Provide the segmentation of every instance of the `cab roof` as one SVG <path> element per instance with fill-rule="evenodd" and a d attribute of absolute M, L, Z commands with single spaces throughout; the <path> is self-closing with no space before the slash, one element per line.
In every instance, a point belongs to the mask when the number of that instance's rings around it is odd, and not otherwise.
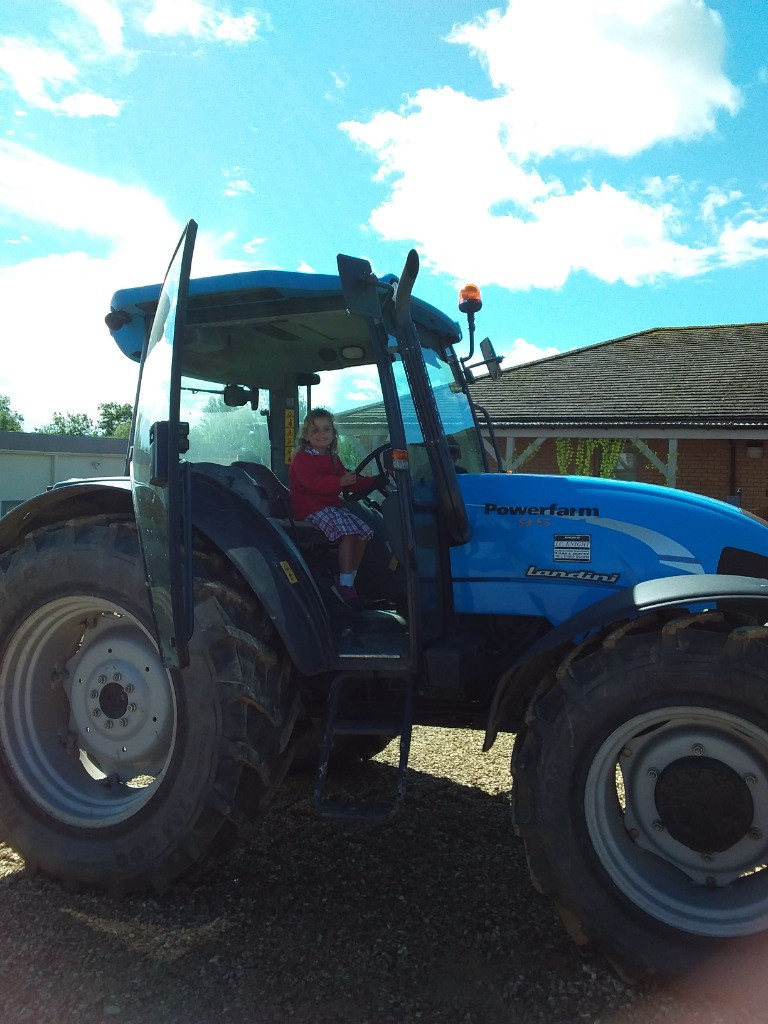
<path fill-rule="evenodd" d="M 286 372 L 307 374 L 374 360 L 366 319 L 347 310 L 339 276 L 268 270 L 190 279 L 184 352 L 184 373 L 190 376 L 269 387 L 271 378 L 284 381 Z M 138 362 L 157 306 L 161 288 L 160 284 L 120 290 L 112 298 L 110 314 L 105 318 L 111 334 L 124 354 Z M 410 313 L 425 341 L 443 349 L 462 338 L 458 324 L 432 306 L 413 297 Z M 391 330 L 392 298 L 397 279 L 389 275 L 378 280 L 385 326 Z"/>

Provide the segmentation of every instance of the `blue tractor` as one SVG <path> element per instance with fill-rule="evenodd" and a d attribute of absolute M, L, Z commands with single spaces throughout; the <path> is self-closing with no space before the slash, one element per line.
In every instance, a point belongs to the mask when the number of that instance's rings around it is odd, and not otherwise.
<path fill-rule="evenodd" d="M 456 355 L 462 332 L 452 319 L 411 295 L 419 260 L 410 252 L 400 278 L 375 276 L 367 261 L 339 255 L 337 276 L 261 271 L 190 280 L 196 224 L 189 222 L 162 285 L 118 291 L 105 320 L 121 351 L 142 365 L 125 478 L 68 482 L 23 504 L 0 521 L 0 836 L 28 862 L 65 883 L 115 892 L 161 891 L 220 856 L 264 812 L 293 763 L 316 764 L 315 803 L 320 816 L 375 822 L 387 820 L 404 792 L 411 725 L 485 729 L 487 748 L 501 730 L 513 734 L 512 813 L 536 887 L 553 896 L 574 939 L 598 946 L 624 975 L 676 975 L 724 948 L 739 949 L 768 927 L 768 524 L 727 504 L 675 490 L 604 479 L 493 472 L 493 430 L 470 396 L 473 365 L 498 375 L 500 363 L 487 342 L 473 364 L 475 297 L 467 296 L 471 355 Z M 297 430 L 307 408 L 333 409 L 343 463 L 371 476 L 371 493 L 347 497 L 373 533 L 357 578 L 365 606 L 351 609 L 331 593 L 337 551 L 315 527 L 292 516 L 287 483 Z M 332 787 L 334 761 L 370 758 L 399 736 L 400 768 L 390 800 L 341 801 Z"/>

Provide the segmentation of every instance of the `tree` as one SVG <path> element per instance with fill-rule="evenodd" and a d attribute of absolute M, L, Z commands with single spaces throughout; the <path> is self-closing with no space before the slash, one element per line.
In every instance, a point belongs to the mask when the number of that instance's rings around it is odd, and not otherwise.
<path fill-rule="evenodd" d="M 99 416 L 97 426 L 99 434 L 105 437 L 128 438 L 132 419 L 132 406 L 127 403 L 106 402 L 98 404 Z"/>
<path fill-rule="evenodd" d="M 241 407 L 226 406 L 220 395 L 210 398 L 202 408 L 200 417 L 190 423 L 190 449 L 195 452 L 195 460 L 232 461 L 243 458 L 269 463 L 269 440 L 266 420 L 248 405 Z"/>
<path fill-rule="evenodd" d="M 21 431 L 24 417 L 11 409 L 10 404 L 10 398 L 7 396 L 0 396 L 0 430 L 11 431 Z"/>
<path fill-rule="evenodd" d="M 83 436 L 90 437 L 99 436 L 95 425 L 89 416 L 84 413 L 69 413 L 63 414 L 55 411 L 51 423 L 39 428 L 36 432 L 46 434 L 60 434 L 74 436 Z"/>

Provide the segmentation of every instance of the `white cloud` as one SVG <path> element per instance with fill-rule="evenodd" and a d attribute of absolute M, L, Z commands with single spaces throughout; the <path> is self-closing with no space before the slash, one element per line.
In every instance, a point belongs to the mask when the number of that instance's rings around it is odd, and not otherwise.
<path fill-rule="evenodd" d="M 340 74 L 332 70 L 329 73 L 333 81 L 334 86 L 333 90 L 326 90 L 323 96 L 324 100 L 333 103 L 338 102 L 340 94 L 344 92 L 349 83 L 349 76 Z"/>
<path fill-rule="evenodd" d="M 224 170 L 222 173 L 227 180 L 223 192 L 224 196 L 231 197 L 254 192 L 253 184 L 245 177 L 243 168 L 237 166 L 229 170 Z"/>
<path fill-rule="evenodd" d="M 85 118 L 95 116 L 101 116 L 114 117 L 118 116 L 124 104 L 111 98 L 88 92 L 72 94 L 62 99 L 56 108 L 61 112 L 70 116 Z"/>
<path fill-rule="evenodd" d="M 762 219 L 751 218 L 738 225 L 731 223 L 727 224 L 721 234 L 719 241 L 719 247 L 722 263 L 726 265 L 739 265 L 752 258 L 758 253 L 763 256 L 768 256 L 768 221 L 764 212 Z"/>
<path fill-rule="evenodd" d="M 247 253 L 251 255 L 255 254 L 268 240 L 266 237 L 255 237 L 243 244 L 243 250 Z"/>
<path fill-rule="evenodd" d="M 0 140 L 0 221 L 9 216 L 22 217 L 27 223 L 71 233 L 73 247 L 84 245 L 83 236 L 100 241 L 107 250 L 109 263 L 118 268 L 122 286 L 160 280 L 184 225 L 171 214 L 164 202 L 143 186 L 119 182 L 60 163 L 14 141 Z M 198 232 L 195 250 L 194 272 L 196 276 L 252 270 L 265 266 L 259 260 L 227 257 L 225 253 L 237 240 L 232 230 L 217 234 L 203 230 Z M 250 257 L 255 257 L 267 238 L 254 237 L 239 248 Z M 4 239 L 5 244 L 30 243 L 29 225 L 19 237 Z"/>
<path fill-rule="evenodd" d="M 219 10 L 213 5 L 204 3 L 199 0 L 156 0 L 143 22 L 144 29 L 149 35 L 164 36 L 186 35 L 198 39 L 237 44 L 247 43 L 259 38 L 259 31 L 266 22 L 253 10 L 247 10 L 244 14 L 237 16 Z"/>
<path fill-rule="evenodd" d="M 120 279 L 118 268 L 108 261 L 95 259 L 80 251 L 64 255 L 54 255 L 0 269 L 0 305 L 3 309 L 5 345 L 0 374 L 0 394 L 9 396 L 11 407 L 24 416 L 23 429 L 32 430 L 51 421 L 54 412 L 84 412 L 97 420 L 99 403 L 113 401 L 134 403 L 138 366 L 121 354 L 103 322 L 113 292 L 128 282 Z"/>
<path fill-rule="evenodd" d="M 0 36 L 0 88 L 4 78 L 21 99 L 31 107 L 76 118 L 118 117 L 124 102 L 80 86 L 93 68 L 107 63 L 124 71 L 135 64 L 139 55 L 125 46 L 123 8 L 130 12 L 132 26 L 151 36 L 189 36 L 197 40 L 234 44 L 247 43 L 259 38 L 259 29 L 270 26 L 267 18 L 248 8 L 242 15 L 233 15 L 201 0 L 114 0 L 57 0 L 74 15 L 66 20 L 52 20 L 49 26 L 50 44 L 8 36 Z"/>
<path fill-rule="evenodd" d="M 505 97 L 504 125 L 508 130 L 507 149 L 521 159 L 568 149 L 591 150 L 622 156 L 634 154 L 662 140 L 692 138 L 713 130 L 718 110 L 735 113 L 740 104 L 739 92 L 721 71 L 724 43 L 720 14 L 693 0 L 645 0 L 631 5 L 624 0 L 511 0 L 505 13 L 495 9 L 471 24 L 455 27 L 447 41 L 468 45 L 487 69 L 494 87 Z"/>
<path fill-rule="evenodd" d="M 740 191 L 734 190 L 725 191 L 721 189 L 712 187 L 708 191 L 705 197 L 700 204 L 700 214 L 702 221 L 716 223 L 717 217 L 717 212 L 724 207 L 743 198 L 743 194 Z"/>
<path fill-rule="evenodd" d="M 184 226 L 170 212 L 163 201 L 142 186 L 118 182 L 57 162 L 15 142 L 0 140 L 0 211 L 22 216 L 30 222 L 73 233 L 73 246 L 79 243 L 81 234 L 106 244 L 109 263 L 119 271 L 120 287 L 160 280 Z M 200 230 L 196 242 L 194 272 L 197 276 L 255 269 L 254 262 L 224 256 L 224 251 L 236 240 L 232 231 L 217 235 Z M 254 238 L 253 245 L 265 241 Z"/>
<path fill-rule="evenodd" d="M 0 75 L 4 75 L 23 101 L 36 108 L 78 117 L 88 117 L 96 115 L 117 116 L 123 104 L 112 99 L 94 94 L 78 92 L 65 94 L 63 89 L 76 83 L 79 76 L 78 68 L 61 52 L 11 37 L 0 37 Z"/>
<path fill-rule="evenodd" d="M 166 247 L 173 245 L 181 230 L 179 223 L 170 215 L 162 202 L 141 186 L 124 184 L 59 163 L 15 142 L 0 141 L 0 208 L 21 214 L 30 221 L 74 232 L 81 232 L 93 238 L 107 240 L 116 253 L 128 253 L 135 250 L 146 252 L 153 239 L 161 239 Z"/>
<path fill-rule="evenodd" d="M 503 357 L 502 369 L 535 361 L 558 354 L 560 350 L 553 346 L 540 347 L 533 344 L 520 337 L 496 351 L 498 355 Z"/>
<path fill-rule="evenodd" d="M 679 176 L 652 177 L 626 187 L 597 178 L 586 160 L 613 158 L 612 172 L 626 174 L 626 158 L 664 142 L 693 140 L 715 129 L 717 114 L 736 114 L 741 101 L 739 92 L 722 71 L 724 36 L 720 16 L 699 0 L 647 0 L 637 5 L 617 0 L 510 0 L 505 11 L 494 10 L 469 25 L 455 26 L 447 41 L 468 45 L 485 66 L 498 95 L 481 100 L 447 87 L 421 89 L 398 111 L 381 111 L 366 121 L 347 121 L 339 127 L 379 162 L 375 178 L 388 192 L 370 216 L 369 226 L 386 240 L 414 240 L 431 269 L 459 278 L 466 273 L 507 288 L 559 287 L 579 269 L 604 281 L 637 284 L 667 275 L 682 277 L 700 273 L 721 262 L 714 219 L 722 194 L 735 203 L 739 194 L 709 189 L 703 201 Z M 764 255 L 758 233 L 742 229 L 727 240 L 732 258 L 741 260 Z M 570 170 L 585 170 L 568 184 L 551 171 L 553 157 L 570 160 Z M 444 140 L 460 140 L 448 152 Z"/>
<path fill-rule="evenodd" d="M 100 259 L 79 250 L 33 259 L 0 269 L 0 306 L 3 310 L 5 343 L 0 373 L 0 394 L 10 395 L 12 408 L 24 415 L 26 430 L 50 422 L 54 412 L 86 412 L 95 418 L 99 401 L 134 401 L 136 367 L 121 354 L 102 323 L 115 290 L 160 281 L 183 228 L 159 199 L 140 186 L 124 184 L 60 164 L 15 143 L 0 140 L 0 215 L 23 215 L 29 223 L 73 233 L 73 250 L 83 234 L 103 241 L 108 253 Z M 234 239 L 232 232 L 217 236 L 200 231 L 195 250 L 193 273 L 198 276 L 254 269 L 254 263 L 222 256 Z M 6 241 L 16 244 L 29 240 L 26 234 Z"/>
<path fill-rule="evenodd" d="M 76 13 L 84 24 L 94 31 L 98 39 L 100 53 L 119 54 L 123 52 L 123 31 L 124 23 L 122 14 L 118 5 L 114 0 L 61 0 L 59 1 Z"/>

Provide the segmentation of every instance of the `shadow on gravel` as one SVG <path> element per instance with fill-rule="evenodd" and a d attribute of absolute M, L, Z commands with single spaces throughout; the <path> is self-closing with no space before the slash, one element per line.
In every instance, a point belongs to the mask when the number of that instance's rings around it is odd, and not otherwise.
<path fill-rule="evenodd" d="M 536 894 L 529 883 L 522 847 L 512 834 L 507 798 L 412 770 L 405 805 L 397 818 L 387 826 L 349 826 L 319 821 L 313 814 L 310 777 L 291 777 L 259 831 L 198 885 L 181 885 L 162 898 L 130 898 L 118 903 L 96 893 L 69 894 L 46 880 L 24 878 L 20 872 L 0 880 L 0 1021 L 92 1024 L 110 1019 L 125 1024 L 365 1024 L 508 1024 L 592 1022 L 596 1024 L 707 1024 L 748 1021 L 732 1002 L 721 1008 L 690 986 L 676 994 L 643 992 L 621 983 L 599 957 L 581 954 L 569 941 L 549 900 Z M 394 767 L 375 762 L 357 769 L 356 782 L 374 794 L 392 786 Z"/>

